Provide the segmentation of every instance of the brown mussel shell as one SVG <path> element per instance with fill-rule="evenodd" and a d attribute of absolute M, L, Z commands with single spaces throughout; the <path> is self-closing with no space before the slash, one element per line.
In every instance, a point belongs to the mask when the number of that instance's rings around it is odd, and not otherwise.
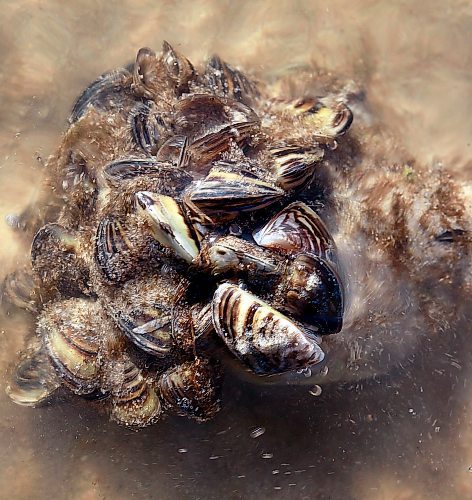
<path fill-rule="evenodd" d="M 75 297 L 88 292 L 88 271 L 85 263 L 81 261 L 78 251 L 79 242 L 75 233 L 67 230 L 59 224 L 52 223 L 44 226 L 36 233 L 32 242 L 31 253 L 32 267 L 35 274 L 41 282 L 43 295 L 45 299 L 58 296 Z M 54 267 L 50 263 L 54 261 Z"/>
<path fill-rule="evenodd" d="M 80 395 L 86 395 L 94 393 L 100 386 L 101 363 L 100 356 L 101 349 L 107 328 L 112 327 L 104 317 L 97 302 L 85 299 L 69 299 L 50 304 L 41 313 L 38 320 L 38 331 L 45 340 L 46 350 L 53 366 L 63 383 L 74 393 Z"/>
<path fill-rule="evenodd" d="M 40 295 L 39 281 L 35 278 L 31 269 L 25 266 L 14 271 L 6 275 L 0 287 L 0 305 L 6 311 L 10 311 L 11 308 L 23 310 L 33 314 L 37 312 L 41 302 Z"/>
<path fill-rule="evenodd" d="M 288 268 L 282 305 L 317 334 L 330 334 L 337 333 L 342 329 L 344 306 L 344 297 L 342 282 L 334 268 L 328 261 L 313 254 L 299 254 Z"/>
<path fill-rule="evenodd" d="M 144 103 L 138 103 L 132 110 L 129 117 L 129 125 L 133 142 L 137 145 L 139 149 L 150 155 L 155 155 L 158 149 L 163 142 L 165 137 L 169 135 L 169 128 L 162 115 L 155 110 L 152 101 Z"/>
<path fill-rule="evenodd" d="M 129 100 L 127 89 L 131 74 L 125 69 L 120 70 L 110 72 L 102 75 L 88 86 L 85 90 L 79 97 L 73 107 L 69 120 L 70 125 L 76 122 L 87 112 L 90 106 L 103 112 L 109 111 L 123 105 L 124 102 Z"/>
<path fill-rule="evenodd" d="M 213 417 L 220 410 L 220 396 L 219 377 L 217 373 L 210 363 L 211 362 L 199 358 L 182 364 L 170 369 L 159 378 L 157 385 L 162 402 L 164 407 L 178 415 L 193 418 L 199 421 L 204 421 Z"/>
<path fill-rule="evenodd" d="M 259 92 L 256 84 L 248 78 L 241 72 L 222 60 L 219 56 L 215 55 L 208 61 L 203 77 L 204 82 L 217 95 L 230 97 L 249 105 L 253 99 L 259 97 Z"/>
<path fill-rule="evenodd" d="M 151 385 L 144 377 L 138 367 L 128 359 L 125 358 L 114 362 L 109 371 L 108 376 L 108 382 L 112 396 L 111 418 L 117 422 L 123 425 L 135 427 L 143 427 L 155 423 L 160 417 L 162 412 L 160 402 L 155 390 Z"/>

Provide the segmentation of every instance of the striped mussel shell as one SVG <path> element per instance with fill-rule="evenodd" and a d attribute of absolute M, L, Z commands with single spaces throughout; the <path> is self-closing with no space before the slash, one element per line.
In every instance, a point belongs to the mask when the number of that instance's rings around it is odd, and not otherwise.
<path fill-rule="evenodd" d="M 220 410 L 220 385 L 219 376 L 208 360 L 199 358 L 192 361 L 186 362 L 170 369 L 161 376 L 157 382 L 157 388 L 164 408 L 178 415 L 193 418 L 200 421 L 204 421 L 213 417 Z"/>
<path fill-rule="evenodd" d="M 41 314 L 38 321 L 38 330 L 44 339 L 47 352 L 54 368 L 64 384 L 73 392 L 80 395 L 86 395 L 91 394 L 99 388 L 101 367 L 101 336 L 100 332 L 108 326 L 97 303 L 91 300 L 83 299 L 70 299 L 50 304 Z"/>
<path fill-rule="evenodd" d="M 46 351 L 44 347 L 38 339 L 34 339 L 27 348 L 21 355 L 10 381 L 6 388 L 6 393 L 16 404 L 35 407 L 47 403 L 52 397 L 61 384 L 60 380 L 57 376 L 51 364 Z"/>
<path fill-rule="evenodd" d="M 147 219 L 151 224 L 153 235 L 158 242 L 165 247 L 170 249 L 180 258 L 189 263 L 198 255 L 199 250 L 198 241 L 187 221 L 181 206 L 174 198 L 146 191 L 141 191 L 136 193 L 136 200 L 139 210 Z"/>
<path fill-rule="evenodd" d="M 227 235 L 229 236 L 213 237 L 205 239 L 202 243 L 200 253 L 196 260 L 199 266 L 215 275 L 227 274 L 252 273 L 260 273 L 264 275 L 276 273 L 280 268 L 281 264 L 281 260 L 266 250 L 250 242 L 235 236 Z"/>
<path fill-rule="evenodd" d="M 58 223 L 49 223 L 38 230 L 33 239 L 31 247 L 31 261 L 34 274 L 41 281 L 43 298 L 49 299 L 53 296 L 78 296 L 88 291 L 88 269 L 81 257 L 79 237 L 75 231 L 67 229 Z M 53 267 L 50 262 L 54 262 Z"/>
<path fill-rule="evenodd" d="M 206 85 L 210 87 L 212 91 L 216 94 L 229 97 L 245 103 L 249 102 L 254 98 L 259 96 L 259 92 L 255 83 L 245 76 L 243 73 L 222 60 L 218 55 L 213 55 L 208 62 L 202 77 Z"/>
<path fill-rule="evenodd" d="M 133 249 L 130 241 L 120 220 L 110 215 L 100 221 L 97 230 L 95 241 L 95 259 L 97 266 L 105 278 L 110 282 L 115 283 L 122 282 L 129 278 L 135 269 L 129 264 L 133 257 L 132 254 Z"/>
<path fill-rule="evenodd" d="M 322 160 L 324 153 L 321 148 L 313 148 L 309 149 L 297 146 L 291 146 L 283 145 L 281 146 L 274 146 L 269 149 L 272 159 L 272 171 L 276 178 L 277 184 L 287 191 L 300 188 L 307 184 L 312 178 L 317 164 Z"/>
<path fill-rule="evenodd" d="M 276 374 L 303 368 L 321 362 L 324 358 L 324 354 L 313 336 L 307 336 L 301 328 L 291 320 L 254 295 L 232 284 L 224 283 L 219 286 L 214 295 L 212 303 L 213 322 L 216 331 L 226 344 L 232 353 L 257 374 L 262 375 Z"/>
<path fill-rule="evenodd" d="M 284 284 L 284 297 L 282 302 L 284 307 L 317 334 L 332 334 L 337 333 L 342 329 L 344 308 L 344 294 L 342 282 L 332 263 L 314 254 L 304 253 L 298 255 L 287 269 Z"/>
<path fill-rule="evenodd" d="M 208 94 L 196 94 L 178 101 L 174 109 L 175 128 L 178 135 L 183 135 L 189 138 L 189 153 L 196 166 L 205 167 L 217 159 L 234 144 L 244 147 L 259 130 L 260 121 L 257 115 L 251 108 L 236 100 Z"/>
<path fill-rule="evenodd" d="M 202 223 L 212 224 L 231 219 L 242 213 L 258 210 L 268 206 L 282 198 L 286 194 L 282 189 L 270 182 L 265 181 L 257 177 L 247 170 L 233 171 L 234 164 L 226 162 L 218 162 L 205 179 L 194 183 L 186 194 L 184 201 L 194 214 L 203 214 Z"/>
<path fill-rule="evenodd" d="M 337 100 L 333 97 L 328 97 L 316 98 L 305 97 L 290 102 L 289 106 L 293 113 L 300 116 L 304 123 L 312 129 L 314 133 L 320 141 L 333 139 L 346 133 L 352 123 L 353 117 L 352 112 L 346 104 Z"/>
<path fill-rule="evenodd" d="M 125 68 L 121 70 L 105 73 L 89 85 L 79 97 L 73 107 L 69 120 L 69 125 L 77 122 L 87 111 L 91 107 L 105 111 L 116 109 L 126 96 L 126 92 L 124 92 L 130 78 L 130 73 Z"/>
<path fill-rule="evenodd" d="M 128 358 L 111 361 L 107 375 L 107 383 L 110 387 L 112 405 L 111 410 L 111 418 L 122 425 L 136 427 L 143 427 L 152 424 L 158 420 L 162 412 L 160 402 L 155 390 L 143 375 L 140 369 Z"/>
<path fill-rule="evenodd" d="M 175 355 L 193 349 L 193 327 L 190 307 L 185 303 L 180 304 L 181 295 L 185 295 L 187 280 L 182 280 L 179 274 L 171 268 L 167 271 L 161 267 L 159 272 L 141 276 L 126 282 L 114 295 L 112 300 L 107 301 L 107 306 L 110 314 L 127 338 L 141 351 L 155 357 L 154 361 L 162 366 L 169 362 Z"/>
<path fill-rule="evenodd" d="M 131 110 L 129 118 L 129 125 L 133 142 L 140 149 L 149 155 L 155 155 L 160 145 L 164 142 L 163 138 L 169 134 L 169 127 L 166 123 L 163 115 L 156 111 L 152 100 L 145 103 L 139 103 Z"/>
<path fill-rule="evenodd" d="M 336 261 L 336 250 L 334 241 L 325 225 L 319 216 L 303 202 L 294 202 L 275 215 L 270 221 L 261 228 L 253 233 L 254 239 L 259 246 L 280 252 L 289 255 L 294 255 L 301 252 L 308 252 L 319 256 L 332 262 Z"/>

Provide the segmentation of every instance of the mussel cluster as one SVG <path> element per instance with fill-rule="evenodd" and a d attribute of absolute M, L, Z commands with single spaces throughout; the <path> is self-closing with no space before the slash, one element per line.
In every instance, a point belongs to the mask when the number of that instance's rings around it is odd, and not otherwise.
<path fill-rule="evenodd" d="M 21 269 L 8 276 L 3 287 L 4 298 L 36 315 L 36 330 L 22 355 L 7 391 L 15 403 L 34 406 L 50 400 L 62 387 L 89 399 L 101 399 L 115 421 L 132 426 L 147 426 L 168 412 L 201 420 L 210 419 L 220 408 L 221 350 L 229 350 L 246 368 L 259 375 L 272 375 L 320 364 L 324 356 L 320 344 L 323 335 L 340 332 L 343 319 L 343 291 L 333 239 L 318 214 L 298 197 L 311 182 L 326 153 L 349 128 L 353 113 L 337 96 L 291 99 L 271 98 L 264 87 L 215 56 L 199 71 L 165 41 L 160 55 L 147 48 L 140 49 L 133 65 L 102 75 L 79 96 L 69 119 L 69 127 L 57 152 L 48 160 L 48 194 L 34 211 L 31 269 Z"/>

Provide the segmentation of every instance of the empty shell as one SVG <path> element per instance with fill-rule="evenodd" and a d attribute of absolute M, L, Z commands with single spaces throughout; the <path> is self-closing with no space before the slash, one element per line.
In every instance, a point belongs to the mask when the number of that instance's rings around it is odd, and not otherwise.
<path fill-rule="evenodd" d="M 324 357 L 324 353 L 313 338 L 306 336 L 302 330 L 291 320 L 252 294 L 234 285 L 225 283 L 219 286 L 213 297 L 213 320 L 216 331 L 231 351 L 237 357 L 256 373 L 262 375 L 281 373 L 302 368 L 321 362 Z"/>

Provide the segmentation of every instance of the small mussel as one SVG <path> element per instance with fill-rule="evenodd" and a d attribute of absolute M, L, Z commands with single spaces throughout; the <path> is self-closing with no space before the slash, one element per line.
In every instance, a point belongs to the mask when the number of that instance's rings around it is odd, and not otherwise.
<path fill-rule="evenodd" d="M 10 382 L 6 389 L 7 394 L 15 403 L 26 406 L 39 406 L 48 402 L 60 386 L 61 382 L 51 366 L 46 350 L 39 339 L 34 338 L 29 344 L 26 350 L 22 352 L 18 363 L 15 369 Z"/>
<path fill-rule="evenodd" d="M 213 417 L 220 410 L 220 396 L 219 377 L 217 372 L 208 360 L 198 359 L 184 363 L 169 370 L 160 377 L 157 384 L 162 401 L 165 408 L 170 410 L 178 415 L 190 417 L 200 421 L 204 421 Z"/>
<path fill-rule="evenodd" d="M 140 149 L 149 155 L 155 155 L 158 149 L 170 132 L 169 127 L 162 114 L 156 109 L 152 101 L 144 103 L 138 103 L 132 110 L 129 117 L 129 124 L 133 141 Z"/>
<path fill-rule="evenodd" d="M 105 384 L 110 386 L 111 399 L 112 403 L 111 412 L 111 418 L 119 423 L 127 426 L 142 427 L 149 425 L 157 421 L 161 415 L 161 405 L 155 390 L 136 365 L 129 358 L 125 358 L 111 362 Z"/>
<path fill-rule="evenodd" d="M 51 223 L 41 228 L 36 234 L 33 240 L 31 250 L 32 267 L 35 275 L 40 281 L 45 300 L 59 295 L 72 296 L 79 296 L 88 290 L 88 270 L 86 264 L 81 261 L 78 250 L 79 240 L 74 232 L 66 229 L 61 224 Z M 55 262 L 53 267 L 50 263 Z"/>
<path fill-rule="evenodd" d="M 63 383 L 73 392 L 80 395 L 88 395 L 94 393 L 100 387 L 101 353 L 102 344 L 106 333 L 101 333 L 109 324 L 97 302 L 85 299 L 69 299 L 69 300 L 53 303 L 46 307 L 40 315 L 38 322 L 38 332 L 44 339 L 47 352 L 53 366 Z"/>
<path fill-rule="evenodd" d="M 213 55 L 208 62 L 203 75 L 203 79 L 206 85 L 208 85 L 215 94 L 231 97 L 245 103 L 250 103 L 252 99 L 259 97 L 259 91 L 256 84 L 247 77 L 241 72 L 222 60 L 218 55 Z"/>
<path fill-rule="evenodd" d="M 288 318 L 257 297 L 235 285 L 224 283 L 218 287 L 213 298 L 213 320 L 216 331 L 236 357 L 245 363 L 251 370 L 260 375 L 276 374 L 294 370 L 312 365 L 321 362 L 324 358 L 323 352 L 314 338 L 305 334 L 303 330 Z"/>
<path fill-rule="evenodd" d="M 5 277 L 0 287 L 0 304 L 4 310 L 9 310 L 11 306 L 31 313 L 36 313 L 40 303 L 40 293 L 38 280 L 34 276 L 31 269 L 25 266 L 10 273 Z"/>

